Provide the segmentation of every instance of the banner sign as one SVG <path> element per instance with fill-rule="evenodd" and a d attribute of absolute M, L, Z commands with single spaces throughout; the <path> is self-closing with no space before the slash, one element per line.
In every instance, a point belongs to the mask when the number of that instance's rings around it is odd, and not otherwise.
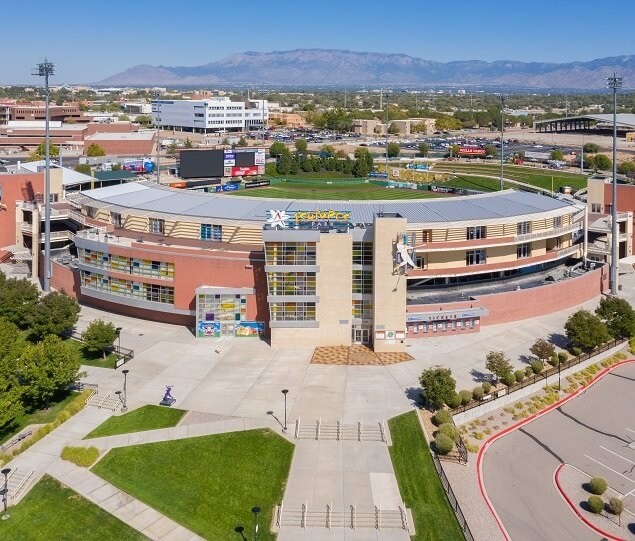
<path fill-rule="evenodd" d="M 486 149 L 482 148 L 470 147 L 460 147 L 458 152 L 459 154 L 468 155 L 481 156 L 485 156 L 487 152 Z"/>
<path fill-rule="evenodd" d="M 266 162 L 266 156 L 265 149 L 257 149 L 255 153 L 254 160 L 254 164 L 256 165 L 260 165 L 264 166 Z"/>
<path fill-rule="evenodd" d="M 368 175 L 369 178 L 388 178 L 388 176 L 386 173 L 370 172 Z"/>
<path fill-rule="evenodd" d="M 349 227 L 351 219 L 351 210 L 345 210 L 341 211 L 331 210 L 289 211 L 269 210 L 270 217 L 266 220 L 273 228 L 283 228 L 296 227 L 302 229 L 319 229 L 325 227 Z"/>
<path fill-rule="evenodd" d="M 221 192 L 225 192 L 234 191 L 238 190 L 240 185 L 237 183 L 226 183 L 228 184 L 218 185 L 214 186 L 214 191 L 218 193 Z"/>
<path fill-rule="evenodd" d="M 225 150 L 224 152 L 223 159 L 223 163 L 224 167 L 233 166 L 237 165 L 236 164 L 236 156 L 234 152 Z"/>
<path fill-rule="evenodd" d="M 272 183 L 268 180 L 262 180 L 260 181 L 256 181 L 248 182 L 244 183 L 244 188 L 248 189 L 251 188 L 256 188 L 268 186 Z"/>

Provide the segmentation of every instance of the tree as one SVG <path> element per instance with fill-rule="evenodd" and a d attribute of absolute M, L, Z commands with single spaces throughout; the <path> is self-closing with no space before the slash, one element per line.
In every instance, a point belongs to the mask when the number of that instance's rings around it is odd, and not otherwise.
<path fill-rule="evenodd" d="M 248 145 L 248 143 L 245 137 L 243 136 L 241 136 L 238 141 L 237 146 L 240 147 L 247 147 Z"/>
<path fill-rule="evenodd" d="M 559 150 L 552 150 L 550 153 L 550 159 L 558 161 L 563 161 L 564 159 L 564 154 Z"/>
<path fill-rule="evenodd" d="M 78 163 L 75 167 L 74 170 L 77 172 L 90 176 L 92 175 L 92 170 L 90 166 L 91 165 Z"/>
<path fill-rule="evenodd" d="M 189 149 L 193 147 L 193 144 L 191 140 L 187 137 L 184 143 L 184 148 L 185 148 Z"/>
<path fill-rule="evenodd" d="M 426 156 L 428 155 L 430 149 L 428 144 L 424 142 L 419 144 L 418 149 L 420 155 L 425 157 Z"/>
<path fill-rule="evenodd" d="M 461 121 L 451 116 L 445 115 L 440 115 L 435 121 L 435 125 L 436 129 L 441 131 L 461 129 L 462 127 Z"/>
<path fill-rule="evenodd" d="M 152 116 L 148 115 L 137 115 L 135 121 L 138 123 L 142 125 L 147 126 L 151 125 L 153 122 Z"/>
<path fill-rule="evenodd" d="M 120 163 L 113 163 L 111 167 L 111 170 L 114 171 L 118 171 L 122 170 L 122 164 Z"/>
<path fill-rule="evenodd" d="M 509 359 L 505 355 L 503 351 L 489 351 L 486 356 L 486 369 L 495 375 L 498 379 L 502 379 L 513 372 L 513 367 Z"/>
<path fill-rule="evenodd" d="M 45 142 L 38 145 L 27 157 L 27 161 L 39 161 L 45 159 L 46 151 Z M 49 144 L 49 155 L 51 158 L 59 156 L 59 146 L 53 144 Z"/>
<path fill-rule="evenodd" d="M 82 338 L 83 344 L 87 351 L 94 353 L 102 353 L 104 360 L 106 357 L 106 349 L 112 347 L 117 336 L 116 326 L 110 322 L 104 322 L 102 319 L 92 320 L 82 334 Z"/>
<path fill-rule="evenodd" d="M 279 158 L 282 154 L 287 148 L 285 144 L 280 141 L 276 141 L 271 145 L 269 149 L 269 153 L 272 158 Z"/>
<path fill-rule="evenodd" d="M 610 335 L 606 325 L 602 322 L 600 318 L 586 310 L 580 310 L 570 316 L 565 324 L 566 335 L 573 347 L 578 347 L 584 350 L 590 350 L 606 342 L 610 339 Z"/>
<path fill-rule="evenodd" d="M 555 352 L 555 346 L 543 338 L 539 338 L 531 347 L 529 351 L 537 357 L 542 361 L 549 359 Z"/>
<path fill-rule="evenodd" d="M 19 376 L 25 387 L 25 394 L 36 404 L 44 404 L 47 408 L 51 398 L 59 391 L 67 388 L 77 378 L 80 366 L 80 361 L 77 352 L 55 335 L 48 335 L 39 343 L 27 346 L 20 357 Z"/>
<path fill-rule="evenodd" d="M 290 173 L 292 160 L 291 154 L 288 148 L 285 146 L 282 152 L 278 158 L 277 169 L 278 173 L 285 175 Z"/>
<path fill-rule="evenodd" d="M 387 153 L 389 158 L 391 158 L 398 157 L 400 153 L 401 148 L 400 147 L 397 143 L 392 142 L 387 145 Z"/>
<path fill-rule="evenodd" d="M 388 128 L 388 133 L 392 135 L 396 135 L 400 133 L 400 130 L 397 124 L 393 123 L 392 122 Z"/>
<path fill-rule="evenodd" d="M 599 304 L 595 311 L 596 315 L 602 319 L 613 337 L 624 338 L 629 338 L 635 335 L 635 312 L 629 302 L 624 299 L 614 296 L 608 296 L 601 299 Z"/>
<path fill-rule="evenodd" d="M 460 148 L 458 144 L 454 144 L 450 146 L 449 153 L 450 153 L 450 157 L 458 157 Z"/>
<path fill-rule="evenodd" d="M 612 162 L 606 155 L 602 154 L 596 154 L 594 157 L 594 165 L 595 169 L 600 170 L 610 170 L 612 167 Z"/>
<path fill-rule="evenodd" d="M 585 153 L 593 154 L 598 152 L 599 151 L 599 147 L 597 144 L 593 143 L 585 143 L 583 147 L 584 154 Z"/>
<path fill-rule="evenodd" d="M 37 287 L 32 283 L 26 279 L 19 279 L 12 278 L 3 281 L 0 285 L 0 317 L 4 317 L 21 328 L 26 328 L 36 308 L 39 298 L 39 293 Z"/>
<path fill-rule="evenodd" d="M 422 396 L 429 404 L 436 408 L 440 408 L 449 398 L 455 394 L 456 382 L 451 373 L 451 369 L 436 365 L 423 371 L 419 379 L 422 389 Z"/>
<path fill-rule="evenodd" d="M 49 334 L 60 335 L 73 329 L 78 320 L 80 309 L 79 305 L 76 300 L 68 296 L 63 292 L 53 292 L 41 298 L 31 318 L 30 327 L 33 335 L 39 339 Z"/>
<path fill-rule="evenodd" d="M 485 146 L 486 156 L 496 156 L 498 153 L 498 148 L 494 145 L 487 145 Z"/>
<path fill-rule="evenodd" d="M 176 142 L 173 141 L 167 146 L 166 153 L 167 156 L 174 156 L 176 155 L 178 150 Z"/>
<path fill-rule="evenodd" d="M 21 352 L 24 347 L 24 342 L 17 326 L 5 319 L 0 319 L 0 428 L 21 413 L 23 407 L 22 398 L 24 390 L 17 377 L 17 365 Z"/>
<path fill-rule="evenodd" d="M 635 172 L 635 161 L 624 161 L 619 164 L 617 168 L 617 172 L 621 174 L 627 175 L 631 173 Z"/>
<path fill-rule="evenodd" d="M 306 139 L 300 138 L 295 141 L 294 145 L 296 150 L 300 153 L 306 153 L 308 146 Z"/>
<path fill-rule="evenodd" d="M 86 156 L 91 157 L 95 157 L 106 156 L 105 152 L 101 146 L 100 147 L 97 143 L 93 143 L 87 148 L 86 152 Z"/>

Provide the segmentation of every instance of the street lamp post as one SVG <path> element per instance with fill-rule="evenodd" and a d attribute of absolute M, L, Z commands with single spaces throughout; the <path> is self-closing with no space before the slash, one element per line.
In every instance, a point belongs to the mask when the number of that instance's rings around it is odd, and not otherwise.
<path fill-rule="evenodd" d="M 254 515 L 254 541 L 257 541 L 258 537 L 259 524 L 258 521 L 258 514 L 260 513 L 261 509 L 260 507 L 256 506 L 254 506 L 251 510 Z"/>
<path fill-rule="evenodd" d="M 617 216 L 617 163 L 616 148 L 617 134 L 616 121 L 617 99 L 617 92 L 622 86 L 622 77 L 617 77 L 615 72 L 612 77 L 607 77 L 607 87 L 613 90 L 613 146 L 612 150 L 613 166 L 612 194 L 611 217 L 611 222 L 612 226 L 611 233 L 612 240 L 611 247 L 611 264 L 610 271 L 611 295 L 617 295 L 618 291 L 618 275 L 619 253 L 619 246 Z"/>
<path fill-rule="evenodd" d="M 122 372 L 124 376 L 123 397 L 123 403 L 122 412 L 126 413 L 127 409 L 127 376 L 129 372 L 128 368 L 121 371 Z"/>
<path fill-rule="evenodd" d="M 501 151 L 500 164 L 500 189 L 502 192 L 504 185 L 504 179 L 503 181 L 504 173 L 504 106 L 505 100 L 507 96 L 504 94 L 496 94 L 500 100 L 501 104 L 501 134 L 500 141 L 501 145 L 500 147 Z"/>
<path fill-rule="evenodd" d="M 284 389 L 281 391 L 284 396 L 284 424 L 283 431 L 286 432 L 287 430 L 287 399 L 288 389 Z"/>
<path fill-rule="evenodd" d="M 160 135 L 160 124 L 161 120 L 160 115 L 160 105 L 159 101 L 160 93 L 158 89 L 155 91 L 156 115 L 156 125 L 157 147 L 157 184 L 160 184 L 160 150 L 161 146 Z"/>
<path fill-rule="evenodd" d="M 0 471 L 4 477 L 4 483 L 3 488 L 0 492 L 0 495 L 2 495 L 3 507 L 3 511 L 2 520 L 6 520 L 10 518 L 10 516 L 7 512 L 8 488 L 8 476 L 11 471 L 11 468 L 5 468 Z"/>
<path fill-rule="evenodd" d="M 49 77 L 55 74 L 55 66 L 45 58 L 44 62 L 37 65 L 37 66 L 32 74 L 44 77 L 45 83 L 45 197 L 45 230 L 44 253 L 43 289 L 46 293 L 50 291 L 51 266 L 51 222 L 50 218 L 51 214 L 50 199 L 50 122 L 49 99 Z"/>

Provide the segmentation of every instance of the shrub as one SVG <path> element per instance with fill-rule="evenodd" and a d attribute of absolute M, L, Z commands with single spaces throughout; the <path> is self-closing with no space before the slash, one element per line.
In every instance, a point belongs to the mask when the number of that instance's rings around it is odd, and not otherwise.
<path fill-rule="evenodd" d="M 448 397 L 446 401 L 446 405 L 451 409 L 458 408 L 461 404 L 461 398 L 458 393 L 453 393 Z"/>
<path fill-rule="evenodd" d="M 433 417 L 432 416 L 432 421 L 435 426 L 440 426 L 448 423 L 452 423 L 452 414 L 448 410 L 442 409 L 437 411 Z"/>
<path fill-rule="evenodd" d="M 486 381 L 482 383 L 482 387 L 485 394 L 489 394 L 491 390 L 492 386 L 493 385 L 489 382 Z"/>
<path fill-rule="evenodd" d="M 558 354 L 554 353 L 550 358 L 548 361 L 548 363 L 552 366 L 558 366 L 559 362 L 560 362 L 559 359 Z"/>
<path fill-rule="evenodd" d="M 565 351 L 561 351 L 557 354 L 559 362 L 560 363 L 564 363 L 567 361 L 569 356 L 567 352 Z"/>
<path fill-rule="evenodd" d="M 516 370 L 514 373 L 514 374 L 516 381 L 521 382 L 525 377 L 525 371 L 523 370 Z"/>
<path fill-rule="evenodd" d="M 582 354 L 582 349 L 579 347 L 573 346 L 570 351 L 572 355 L 576 357 Z"/>
<path fill-rule="evenodd" d="M 528 377 L 534 374 L 533 370 L 530 365 L 525 368 L 525 373 L 526 377 Z"/>
<path fill-rule="evenodd" d="M 612 497 L 609 501 L 608 508 L 611 513 L 617 515 L 621 515 L 624 509 L 624 504 L 622 499 L 616 497 Z"/>
<path fill-rule="evenodd" d="M 73 447 L 67 446 L 63 448 L 61 455 L 62 459 L 72 462 L 79 466 L 88 467 L 92 465 L 96 461 L 99 456 L 99 450 L 95 447 Z"/>
<path fill-rule="evenodd" d="M 454 447 L 454 440 L 442 433 L 440 433 L 435 437 L 434 444 L 434 448 L 437 453 L 441 455 L 446 455 L 451 452 Z"/>
<path fill-rule="evenodd" d="M 590 511 L 595 514 L 600 514 L 604 507 L 604 503 L 602 498 L 596 495 L 591 495 L 588 499 L 587 503 Z"/>
<path fill-rule="evenodd" d="M 530 362 L 530 367 L 535 375 L 541 373 L 544 368 L 543 362 L 535 360 Z"/>
<path fill-rule="evenodd" d="M 472 400 L 473 394 L 471 391 L 465 390 L 461 390 L 459 393 L 460 401 L 461 399 L 461 404 L 464 405 L 468 404 Z"/>
<path fill-rule="evenodd" d="M 589 490 L 592 494 L 597 495 L 601 495 L 607 490 L 608 486 L 607 482 L 605 479 L 598 477 L 593 477 L 589 482 L 588 487 L 589 485 Z"/>
<path fill-rule="evenodd" d="M 472 392 L 472 395 L 474 400 L 478 401 L 482 400 L 485 393 L 483 388 L 484 387 L 480 386 L 475 388 Z"/>
<path fill-rule="evenodd" d="M 443 434 L 447 436 L 453 440 L 451 441 L 455 441 L 458 439 L 459 435 L 458 431 L 455 425 L 451 423 L 445 423 L 441 425 L 435 435 Z"/>
<path fill-rule="evenodd" d="M 629 350 L 631 354 L 635 354 L 635 337 L 634 337 L 629 340 Z"/>
<path fill-rule="evenodd" d="M 516 379 L 514 374 L 510 372 L 505 374 L 504 375 L 501 379 L 504 384 L 509 387 L 515 383 Z"/>

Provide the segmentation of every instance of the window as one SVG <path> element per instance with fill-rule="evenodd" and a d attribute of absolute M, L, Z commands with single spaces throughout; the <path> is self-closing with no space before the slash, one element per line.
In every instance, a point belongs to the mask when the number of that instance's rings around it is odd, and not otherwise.
<path fill-rule="evenodd" d="M 554 228 L 558 228 L 562 226 L 562 216 L 555 216 L 553 220 L 553 226 Z"/>
<path fill-rule="evenodd" d="M 81 285 L 92 289 L 102 291 L 115 295 L 138 298 L 144 300 L 168 304 L 174 304 L 174 287 L 136 282 L 92 273 L 88 271 L 81 271 Z"/>
<path fill-rule="evenodd" d="M 417 268 L 421 269 L 425 269 L 425 257 L 421 255 L 416 255 L 415 253 L 414 261 Z"/>
<path fill-rule="evenodd" d="M 486 226 L 478 226 L 476 227 L 469 227 L 467 230 L 467 240 L 472 240 L 486 238 Z"/>
<path fill-rule="evenodd" d="M 247 306 L 247 300 L 244 295 L 236 294 L 199 294 L 198 299 L 198 321 L 242 321 L 246 320 Z"/>
<path fill-rule="evenodd" d="M 316 272 L 273 272 L 267 274 L 268 290 L 270 295 L 316 295 Z"/>
<path fill-rule="evenodd" d="M 122 218 L 120 213 L 112 212 L 110 213 L 111 219 L 111 224 L 118 228 L 122 227 Z"/>
<path fill-rule="evenodd" d="M 372 311 L 372 301 L 368 300 L 352 300 L 352 317 L 358 319 L 372 319 L 373 316 Z"/>
<path fill-rule="evenodd" d="M 312 242 L 303 243 L 301 242 L 271 242 L 265 244 L 265 256 L 267 265 L 316 265 L 316 243 Z"/>
<path fill-rule="evenodd" d="M 466 265 L 468 266 L 486 264 L 486 250 L 472 250 L 466 252 Z"/>
<path fill-rule="evenodd" d="M 354 242 L 352 254 L 353 254 L 353 264 L 358 265 L 373 265 L 373 242 Z"/>
<path fill-rule="evenodd" d="M 270 303 L 270 311 L 271 321 L 316 321 L 315 305 L 316 306 L 314 302 L 286 302 L 282 303 Z"/>
<path fill-rule="evenodd" d="M 200 229 L 201 240 L 222 241 L 222 226 L 218 225 L 206 224 L 201 224 L 201 231 Z"/>
<path fill-rule="evenodd" d="M 517 245 L 517 257 L 518 259 L 527 258 L 531 256 L 531 244 L 529 243 L 525 243 Z"/>
<path fill-rule="evenodd" d="M 591 206 L 591 212 L 594 213 L 601 213 L 601 204 L 599 203 L 592 203 Z"/>
<path fill-rule="evenodd" d="M 373 275 L 372 271 L 353 270 L 352 275 L 352 293 L 371 294 L 373 291 Z"/>
<path fill-rule="evenodd" d="M 523 222 L 519 222 L 517 225 L 517 235 L 520 235 L 527 234 L 531 233 L 531 222 L 527 221 Z"/>
<path fill-rule="evenodd" d="M 165 227 L 165 223 L 163 219 L 149 218 L 149 224 L 148 229 L 150 233 L 160 234 L 164 234 Z"/>

